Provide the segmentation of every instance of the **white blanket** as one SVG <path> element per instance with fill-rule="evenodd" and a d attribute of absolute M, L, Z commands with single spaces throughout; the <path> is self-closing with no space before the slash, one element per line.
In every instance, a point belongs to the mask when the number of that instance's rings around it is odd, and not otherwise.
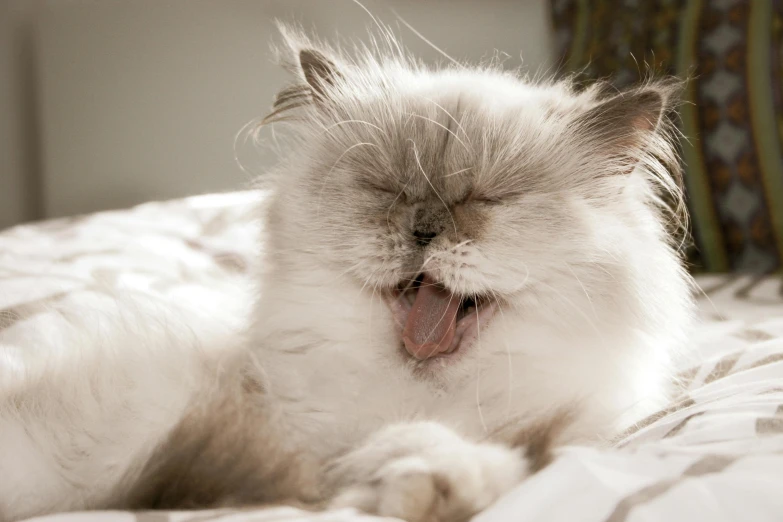
<path fill-rule="evenodd" d="M 518 487 L 474 520 L 478 522 L 532 521 L 597 522 L 783 521 L 783 281 L 777 277 L 708 276 L 700 278 L 701 323 L 693 340 L 691 357 L 680 373 L 685 392 L 670 407 L 641 423 L 611 448 L 572 447 L 564 449 L 552 465 Z M 225 292 L 240 292 L 257 256 L 254 238 L 253 205 L 263 194 L 247 192 L 148 204 L 126 211 L 105 213 L 17 227 L 0 233 L 0 350 L 0 379 L 4 378 L 3 366 L 35 356 L 33 346 L 21 346 L 16 340 L 53 328 L 46 304 L 64 301 L 74 305 L 107 288 L 148 295 L 170 309 L 230 314 Z M 53 515 L 39 519 L 54 522 L 90 520 L 154 522 L 239 521 L 366 521 L 379 519 L 348 511 L 312 514 L 286 508 L 258 510 L 176 513 L 91 512 Z"/>

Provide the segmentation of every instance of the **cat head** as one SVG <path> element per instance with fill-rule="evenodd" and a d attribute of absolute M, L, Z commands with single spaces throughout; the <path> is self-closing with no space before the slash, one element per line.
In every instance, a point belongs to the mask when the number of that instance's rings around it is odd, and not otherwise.
<path fill-rule="evenodd" d="M 633 274 L 653 258 L 675 259 L 663 223 L 677 213 L 667 213 L 664 200 L 682 208 L 682 196 L 678 186 L 679 169 L 670 118 L 676 100 L 677 82 L 652 80 L 625 92 L 613 92 L 602 84 L 578 91 L 572 81 L 533 81 L 495 65 L 430 68 L 412 58 L 391 39 L 347 53 L 313 41 L 293 29 L 283 28 L 285 43 L 279 54 L 296 80 L 280 92 L 266 123 L 287 122 L 295 145 L 275 183 L 286 206 L 278 248 L 292 248 L 291 241 L 307 245 L 307 253 L 356 286 L 386 295 L 408 353 L 418 360 L 446 354 L 471 341 L 477 322 L 490 321 L 498 306 L 516 310 L 552 304 L 552 320 L 565 319 L 572 296 L 601 295 L 614 302 L 614 292 L 634 292 Z M 676 272 L 680 264 L 665 262 Z"/>

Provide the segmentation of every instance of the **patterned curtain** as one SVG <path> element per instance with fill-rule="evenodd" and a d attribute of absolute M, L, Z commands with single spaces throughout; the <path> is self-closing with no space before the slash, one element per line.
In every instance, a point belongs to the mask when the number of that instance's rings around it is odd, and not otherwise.
<path fill-rule="evenodd" d="M 650 66 L 656 74 L 670 74 L 689 79 L 681 112 L 681 129 L 687 138 L 680 144 L 686 167 L 685 181 L 691 215 L 694 244 L 689 256 L 695 271 L 771 273 L 783 268 L 783 0 L 551 0 L 552 12 L 563 72 L 581 72 L 587 79 L 608 78 L 619 88 L 638 81 Z"/>

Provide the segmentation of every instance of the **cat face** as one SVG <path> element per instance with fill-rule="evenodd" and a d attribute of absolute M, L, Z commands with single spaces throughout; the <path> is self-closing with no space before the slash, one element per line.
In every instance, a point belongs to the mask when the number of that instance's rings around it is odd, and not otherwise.
<path fill-rule="evenodd" d="M 548 300 L 567 299 L 570 291 L 606 293 L 608 281 L 624 281 L 623 263 L 634 263 L 617 241 L 652 230 L 657 233 L 654 186 L 674 187 L 664 164 L 676 163 L 662 117 L 670 103 L 671 85 L 649 85 L 623 95 L 603 96 L 595 89 L 576 94 L 567 83 L 534 84 L 492 68 L 431 71 L 399 56 L 386 60 L 368 56 L 353 61 L 294 41 L 291 45 L 291 65 L 301 80 L 280 94 L 270 121 L 293 117 L 299 138 L 288 200 L 300 210 L 290 217 L 298 233 L 322 262 L 387 301 L 408 354 L 418 360 L 443 357 L 471 344 L 481 325 L 488 326 L 499 308 L 518 309 Z"/>

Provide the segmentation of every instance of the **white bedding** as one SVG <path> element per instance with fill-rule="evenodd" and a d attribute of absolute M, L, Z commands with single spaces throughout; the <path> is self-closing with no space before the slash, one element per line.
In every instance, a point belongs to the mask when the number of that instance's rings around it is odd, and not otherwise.
<path fill-rule="evenodd" d="M 701 321 L 693 341 L 689 362 L 682 366 L 683 394 L 665 411 L 650 418 L 609 448 L 566 447 L 552 465 L 518 487 L 474 520 L 481 522 L 530 521 L 598 522 L 683 521 L 783 521 L 783 282 L 779 277 L 707 276 L 698 279 L 704 293 L 699 297 Z M 253 206 L 262 193 L 246 192 L 143 205 L 134 209 L 17 227 L 0 233 L 0 375 L 2 381 L 10 374 L 2 368 L 38 355 L 36 345 L 21 346 L 17 340 L 42 332 L 53 333 L 49 304 L 66 302 L 70 309 L 106 290 L 146 294 L 168 308 L 188 313 L 233 314 L 226 297 L 241 294 L 255 258 Z M 258 510 L 176 513 L 101 512 L 60 514 L 38 519 L 50 522 L 89 520 L 156 522 L 316 520 L 358 522 L 378 519 L 347 511 L 312 515 L 287 508 Z"/>

